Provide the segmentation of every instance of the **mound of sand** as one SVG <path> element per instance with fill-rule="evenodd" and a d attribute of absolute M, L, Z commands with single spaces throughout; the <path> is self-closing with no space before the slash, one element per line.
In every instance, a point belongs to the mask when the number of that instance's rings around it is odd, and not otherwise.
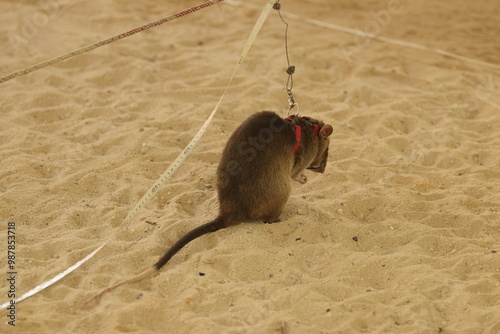
<path fill-rule="evenodd" d="M 16 329 L 3 322 L 1 331 L 31 333 L 362 333 L 500 333 L 500 122 L 499 71 L 420 50 L 401 47 L 312 25 L 303 20 L 308 18 L 444 50 L 493 64 L 500 64 L 500 8 L 495 0 L 470 2 L 309 0 L 297 2 L 282 1 L 283 12 L 298 15 L 304 19 L 288 19 L 290 59 L 296 68 L 294 93 L 303 113 L 334 125 L 329 164 L 324 175 L 309 175 L 309 183 L 295 187 L 280 224 L 245 224 L 203 237 L 186 247 L 155 277 L 111 292 L 83 311 L 77 305 L 104 286 L 133 275 L 150 266 L 184 232 L 214 218 L 218 210 L 214 176 L 221 151 L 232 130 L 249 115 L 263 109 L 286 113 L 284 25 L 273 10 L 206 134 L 182 166 L 131 224 L 120 229 L 114 239 L 88 263 L 55 285 L 16 306 Z M 118 229 L 127 213 L 197 132 L 221 95 L 260 9 L 221 4 L 1 85 L 0 126 L 0 234 L 2 259 L 7 258 L 7 222 L 16 222 L 17 293 L 23 293 L 58 274 L 94 250 Z M 0 74 L 8 73 L 155 20 L 198 3 L 194 1 L 23 1 L 2 1 Z M 1 303 L 8 301 L 7 266 L 2 261 Z M 245 3 L 261 8 L 266 1 L 252 0 Z"/>

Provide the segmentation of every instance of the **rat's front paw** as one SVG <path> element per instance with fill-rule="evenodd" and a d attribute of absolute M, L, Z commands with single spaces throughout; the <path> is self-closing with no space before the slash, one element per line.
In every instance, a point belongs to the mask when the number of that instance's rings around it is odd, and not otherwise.
<path fill-rule="evenodd" d="M 299 175 L 299 176 L 295 178 L 295 180 L 302 184 L 303 184 L 307 183 L 307 179 L 306 175 L 302 174 Z"/>

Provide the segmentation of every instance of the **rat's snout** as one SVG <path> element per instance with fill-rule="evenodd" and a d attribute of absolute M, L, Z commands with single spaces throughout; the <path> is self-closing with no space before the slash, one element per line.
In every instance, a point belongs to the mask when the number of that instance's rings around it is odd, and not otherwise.
<path fill-rule="evenodd" d="M 313 162 L 307 169 L 317 173 L 324 173 L 327 163 L 328 151 L 326 151 L 323 158 L 319 163 L 317 162 Z"/>

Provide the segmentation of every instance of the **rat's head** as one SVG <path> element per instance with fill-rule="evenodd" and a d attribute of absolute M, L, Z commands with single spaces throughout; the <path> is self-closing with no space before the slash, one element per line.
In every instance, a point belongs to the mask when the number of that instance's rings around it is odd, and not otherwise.
<path fill-rule="evenodd" d="M 311 170 L 311 171 L 319 173 L 323 173 L 326 167 L 327 163 L 328 153 L 330 140 L 329 136 L 333 133 L 333 127 L 328 124 L 323 124 L 321 121 L 318 136 L 318 147 L 316 155 L 311 163 L 307 169 Z"/>

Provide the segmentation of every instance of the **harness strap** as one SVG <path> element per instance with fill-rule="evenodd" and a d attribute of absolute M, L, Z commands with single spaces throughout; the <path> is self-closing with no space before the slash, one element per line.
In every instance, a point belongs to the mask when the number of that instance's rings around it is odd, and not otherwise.
<path fill-rule="evenodd" d="M 301 135 L 302 131 L 301 126 L 297 125 L 295 125 L 296 139 L 296 141 L 294 149 L 294 154 L 295 156 L 300 146 L 301 139 Z"/>
<path fill-rule="evenodd" d="M 294 124 L 296 137 L 296 141 L 294 149 L 294 155 L 296 155 L 300 146 L 301 140 L 302 129 L 300 125 Z M 313 134 L 317 136 L 319 135 L 320 127 L 316 120 L 312 118 L 304 116 L 305 117 L 301 117 L 313 125 Z M 294 123 L 295 117 L 295 115 L 292 115 L 284 119 L 289 121 L 292 123 Z"/>

